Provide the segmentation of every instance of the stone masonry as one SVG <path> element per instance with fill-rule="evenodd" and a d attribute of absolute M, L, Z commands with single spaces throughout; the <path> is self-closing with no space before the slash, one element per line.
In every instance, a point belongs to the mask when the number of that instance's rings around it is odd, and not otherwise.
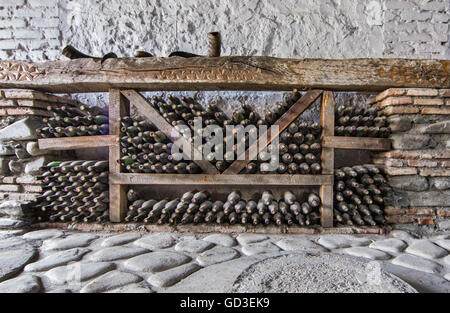
<path fill-rule="evenodd" d="M 51 116 L 46 107 L 50 104 L 74 104 L 79 103 L 74 100 L 30 90 L 12 90 L 0 90 L 0 212 L 0 216 L 7 216 L 13 218 L 23 218 L 23 213 L 20 207 L 20 202 L 32 200 L 42 192 L 42 187 L 35 177 L 40 173 L 40 167 L 55 159 L 61 159 L 66 153 L 54 151 L 40 150 L 38 146 L 36 129 L 42 127 L 42 117 Z"/>
<path fill-rule="evenodd" d="M 415 223 L 442 230 L 450 230 L 450 90 L 446 89 L 393 89 L 386 90 L 368 101 L 381 110 L 383 114 L 387 115 L 392 131 L 392 151 L 379 153 L 374 157 L 374 163 L 384 166 L 390 184 L 394 189 L 394 193 L 388 200 L 389 207 L 385 210 L 388 222 L 394 224 L 406 224 Z"/>
<path fill-rule="evenodd" d="M 129 231 L 121 233 L 93 232 L 86 233 L 70 230 L 48 229 L 29 231 L 22 229 L 0 231 L 0 292 L 21 293 L 41 292 L 72 293 L 99 293 L 104 292 L 157 293 L 184 292 L 192 293 L 227 292 L 438 292 L 449 293 L 450 287 L 449 234 L 444 234 L 417 238 L 404 231 L 394 231 L 388 237 L 377 235 L 285 235 L 263 234 L 198 234 L 174 232 L 152 233 Z"/>

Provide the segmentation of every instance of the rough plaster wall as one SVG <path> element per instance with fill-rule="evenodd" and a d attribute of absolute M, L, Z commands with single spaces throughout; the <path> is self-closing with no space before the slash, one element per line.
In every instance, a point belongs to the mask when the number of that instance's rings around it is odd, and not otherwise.
<path fill-rule="evenodd" d="M 183 50 L 206 54 L 207 48 L 206 33 L 216 30 L 223 34 L 223 55 L 268 55 L 280 57 L 316 58 L 389 57 L 446 58 L 450 57 L 448 24 L 450 0 L 249 0 L 245 1 L 233 0 L 108 0 L 0 0 L 0 58 L 25 60 L 58 59 L 60 48 L 69 43 L 88 53 L 99 55 L 112 51 L 122 56 L 130 56 L 137 49 L 143 49 L 163 57 L 175 50 Z"/>
<path fill-rule="evenodd" d="M 266 55 L 279 57 L 314 58 L 396 57 L 448 59 L 450 55 L 448 26 L 450 0 L 249 0 L 245 1 L 235 0 L 108 0 L 0 0 L 0 59 L 37 60 L 65 58 L 59 52 L 67 44 L 71 44 L 87 54 L 100 55 L 112 51 L 121 56 L 131 56 L 135 50 L 142 49 L 159 56 L 166 56 L 174 50 L 182 50 L 202 54 L 207 54 L 207 32 L 220 31 L 223 38 L 222 55 Z M 229 110 L 244 101 L 261 107 L 280 100 L 280 93 L 250 93 L 228 92 L 226 104 Z M 74 95 L 84 102 L 105 106 L 108 102 L 105 94 Z M 223 102 L 222 93 L 211 92 L 200 95 L 206 102 L 218 100 Z M 351 95 L 348 101 L 360 101 Z"/>
<path fill-rule="evenodd" d="M 61 28 L 64 42 L 71 42 L 94 54 L 100 54 L 112 51 L 120 55 L 131 55 L 137 49 L 143 49 L 160 56 L 165 56 L 176 49 L 201 53 L 207 53 L 206 33 L 217 30 L 223 35 L 223 55 L 270 55 L 280 57 L 319 57 L 323 58 L 376 57 L 382 56 L 382 10 L 380 1 L 373 1 L 371 6 L 363 5 L 366 1 L 343 0 L 263 1 L 258 0 L 240 1 L 233 0 L 225 1 L 214 0 L 210 1 L 193 0 L 183 1 L 170 0 L 160 1 L 119 0 L 109 1 L 73 0 L 62 0 L 60 4 Z M 116 18 L 121 11 L 120 19 Z"/>

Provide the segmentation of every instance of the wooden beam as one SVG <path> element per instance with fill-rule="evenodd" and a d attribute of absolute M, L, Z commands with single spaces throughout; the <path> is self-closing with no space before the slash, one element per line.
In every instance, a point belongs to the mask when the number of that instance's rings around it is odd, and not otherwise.
<path fill-rule="evenodd" d="M 119 90 L 115 89 L 109 91 L 109 125 L 110 135 L 118 137 L 120 136 L 120 121 L 122 116 L 129 115 L 130 108 L 128 100 L 121 94 Z M 127 209 L 126 186 L 109 183 L 110 201 L 109 205 L 110 219 L 111 222 L 122 222 L 126 215 Z M 121 156 L 120 145 L 116 140 L 116 144 L 109 146 L 109 169 L 110 173 L 119 174 L 121 171 L 121 165 L 120 160 Z"/>
<path fill-rule="evenodd" d="M 288 59 L 259 56 L 228 56 L 211 58 L 207 57 L 183 58 L 179 57 L 163 58 L 158 57 L 146 58 L 126 58 L 108 59 L 104 61 L 93 59 L 80 59 L 65 61 L 51 61 L 36 63 L 21 61 L 0 61 L 0 88 L 10 88 L 33 89 L 57 93 L 96 92 L 105 92 L 112 88 L 125 88 L 145 91 L 180 90 L 270 90 L 315 89 L 383 91 L 388 88 L 450 88 L 450 60 L 390 59 L 347 59 L 343 60 L 309 59 Z"/>
<path fill-rule="evenodd" d="M 323 147 L 341 149 L 357 149 L 366 150 L 383 151 L 391 149 L 391 139 L 385 138 L 358 137 L 331 136 L 324 136 L 323 139 Z"/>
<path fill-rule="evenodd" d="M 311 90 L 304 95 L 285 112 L 274 124 L 275 125 L 279 126 L 278 132 L 271 133 L 271 128 L 268 128 L 266 136 L 259 136 L 258 140 L 251 145 L 245 152 L 245 160 L 236 160 L 222 173 L 227 174 L 239 174 L 246 166 L 250 161 L 256 159 L 257 155 L 261 151 L 285 129 L 296 119 L 322 94 L 323 90 Z"/>
<path fill-rule="evenodd" d="M 333 175 L 292 175 L 284 174 L 280 175 L 274 174 L 251 174 L 229 175 L 181 174 L 156 174 L 110 173 L 109 180 L 111 184 L 150 185 L 228 185 L 232 186 L 253 185 L 282 186 L 304 186 L 333 185 Z"/>
<path fill-rule="evenodd" d="M 173 126 L 168 123 L 153 107 L 144 97 L 134 90 L 124 90 L 120 92 L 129 100 L 131 104 L 135 106 L 138 111 L 145 116 L 161 131 L 174 142 L 176 142 L 181 146 L 190 146 L 192 151 L 194 151 L 194 146 L 185 139 L 179 132 L 175 130 Z M 201 160 L 195 160 L 195 158 L 192 158 L 195 163 L 202 169 L 204 173 L 215 174 L 219 173 L 217 169 L 208 161 L 203 159 Z"/>
<path fill-rule="evenodd" d="M 319 193 L 322 203 L 321 208 L 320 206 L 321 219 L 321 223 L 322 227 L 327 228 L 333 227 L 333 189 L 334 185 L 322 185 L 320 188 Z"/>
<path fill-rule="evenodd" d="M 127 190 L 127 186 L 123 185 L 114 184 L 110 183 L 109 186 L 109 194 L 110 198 L 109 209 L 109 215 L 110 221 L 116 223 L 123 222 L 128 210 L 127 196 L 126 194 Z"/>
<path fill-rule="evenodd" d="M 322 205 L 320 209 L 321 217 L 321 223 L 322 227 L 333 227 L 333 200 L 334 196 L 333 192 L 334 178 L 334 148 L 330 147 L 322 147 L 321 157 L 322 165 L 322 174 L 329 175 L 332 177 L 333 182 L 331 186 L 326 186 L 322 185 L 319 192 L 322 200 Z M 322 95 L 321 112 L 322 138 L 334 135 L 335 115 L 335 102 L 333 93 L 329 91 L 325 91 Z"/>
<path fill-rule="evenodd" d="M 335 114 L 334 115 L 335 105 L 333 93 L 329 91 L 325 91 L 322 96 L 321 113 L 322 138 L 334 136 Z M 334 151 L 333 147 L 327 147 L 323 146 L 321 157 L 322 163 L 322 174 L 333 174 L 334 166 Z"/>
<path fill-rule="evenodd" d="M 72 137 L 50 138 L 43 138 L 38 140 L 39 149 L 52 150 L 63 150 L 78 149 L 98 147 L 104 147 L 113 145 L 117 143 L 118 137 L 115 135 L 101 135 L 97 136 L 82 136 Z"/>

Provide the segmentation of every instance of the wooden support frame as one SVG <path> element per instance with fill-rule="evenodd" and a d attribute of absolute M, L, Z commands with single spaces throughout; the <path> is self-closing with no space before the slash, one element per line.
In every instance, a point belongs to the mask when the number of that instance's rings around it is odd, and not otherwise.
<path fill-rule="evenodd" d="M 334 196 L 333 192 L 334 184 L 333 180 L 334 178 L 334 148 L 326 147 L 323 146 L 321 158 L 322 162 L 322 174 L 331 175 L 332 179 L 332 185 L 322 185 L 319 192 L 322 201 L 321 210 L 321 223 L 323 227 L 333 227 L 333 202 Z M 325 91 L 322 96 L 321 111 L 322 138 L 326 136 L 334 136 L 334 128 L 335 122 L 334 109 L 335 105 L 333 93 L 329 91 Z"/>
<path fill-rule="evenodd" d="M 323 147 L 329 148 L 342 149 L 359 149 L 363 150 L 384 151 L 391 149 L 391 139 L 385 138 L 358 137 L 353 137 L 333 136 L 329 135 L 323 137 Z"/>
<path fill-rule="evenodd" d="M 118 141 L 118 136 L 114 135 L 100 135 L 96 136 L 84 136 L 70 137 L 52 138 L 48 138 L 38 139 L 39 149 L 52 150 L 65 150 L 87 148 L 102 147 L 106 147 L 116 145 Z"/>
<path fill-rule="evenodd" d="M 250 185 L 285 186 L 310 186 L 333 185 L 333 175 L 294 175 L 260 174 L 238 175 L 218 175 L 198 174 L 194 175 L 188 174 L 145 174 L 121 173 L 119 174 L 110 174 L 110 183 L 118 184 L 137 185 L 190 185 L 194 186 L 203 185 L 241 186 Z"/>
<path fill-rule="evenodd" d="M 120 90 L 115 89 L 109 91 L 109 123 L 110 135 L 120 137 L 120 124 L 121 116 L 129 115 L 129 102 L 120 92 Z M 110 183 L 110 188 L 109 192 L 110 198 L 110 221 L 115 222 L 122 222 L 126 215 L 127 208 L 126 185 Z M 109 147 L 109 170 L 111 174 L 118 174 L 121 172 L 120 153 L 120 146 L 117 141 L 117 144 Z"/>
<path fill-rule="evenodd" d="M 274 124 L 279 126 L 279 131 L 273 134 L 269 128 L 266 136 L 260 136 L 256 143 L 258 148 L 255 156 L 250 155 L 251 148 L 246 151 L 246 160 L 237 160 L 221 175 L 210 162 L 205 160 L 193 160 L 203 169 L 204 174 L 189 175 L 173 174 L 143 174 L 121 173 L 120 167 L 115 164 L 113 170 L 110 169 L 110 186 L 141 185 L 209 185 L 236 186 L 252 185 L 283 186 L 328 186 L 333 189 L 333 175 L 310 175 L 246 174 L 239 174 L 253 156 L 254 157 L 284 130 L 313 103 L 322 95 L 323 90 L 310 90 L 295 103 Z M 120 117 L 129 112 L 129 105 L 133 105 L 141 114 L 150 119 L 155 126 L 175 142 L 176 141 L 182 145 L 185 139 L 179 134 L 141 94 L 134 90 L 110 90 L 110 118 L 120 124 Z M 123 220 L 126 208 L 122 200 L 126 198 L 124 190 L 117 187 L 110 187 L 115 188 L 116 194 L 111 195 L 110 201 L 116 201 L 110 205 L 111 215 L 110 219 L 114 222 Z M 112 155 L 116 155 L 116 160 L 120 160 L 120 149 L 110 154 L 110 167 L 113 163 Z M 115 127 L 111 127 L 111 134 L 119 136 L 121 132 Z M 122 109 L 123 105 L 128 106 L 127 110 Z M 121 107 L 112 110 L 111 106 Z M 191 150 L 195 148 L 191 144 Z"/>
<path fill-rule="evenodd" d="M 258 152 L 264 148 L 284 130 L 316 100 L 321 96 L 322 152 L 322 175 L 239 174 L 252 157 L 250 147 L 246 152 L 246 160 L 237 160 L 221 175 L 209 161 L 203 160 L 195 161 L 203 170 L 203 174 L 190 175 L 174 174 L 143 174 L 121 173 L 121 158 L 119 138 L 121 117 L 130 114 L 130 106 L 134 105 L 139 112 L 148 118 L 173 141 L 186 141 L 153 107 L 141 94 L 134 90 L 128 90 L 110 89 L 109 121 L 110 135 L 94 136 L 38 139 L 40 149 L 61 150 L 109 146 L 110 188 L 110 221 L 115 222 L 122 222 L 127 212 L 127 200 L 126 195 L 127 185 L 169 185 L 192 186 L 196 185 L 209 186 L 247 186 L 251 185 L 262 186 L 319 186 L 319 193 L 322 200 L 322 205 L 320 209 L 322 227 L 327 228 L 333 225 L 334 149 L 359 149 L 380 151 L 390 149 L 391 145 L 390 139 L 377 138 L 343 137 L 334 136 L 334 97 L 332 91 L 312 90 L 305 93 L 286 113 L 281 116 L 275 124 L 279 126 L 279 131 L 272 134 L 269 128 L 266 136 L 260 136 L 257 141 L 258 149 L 253 150 Z"/>

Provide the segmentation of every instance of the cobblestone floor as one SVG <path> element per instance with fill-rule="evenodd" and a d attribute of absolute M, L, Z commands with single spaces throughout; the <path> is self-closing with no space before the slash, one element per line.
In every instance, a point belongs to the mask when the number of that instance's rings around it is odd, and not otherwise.
<path fill-rule="evenodd" d="M 0 231 L 0 292 L 232 292 L 233 283 L 242 272 L 251 265 L 266 259 L 298 252 L 342 254 L 375 261 L 385 270 L 396 275 L 406 281 L 420 292 L 450 292 L 450 234 L 424 238 L 415 238 L 403 231 L 394 231 L 387 235 L 276 235 L 250 234 L 214 234 L 152 233 L 131 232 L 115 233 L 100 232 L 92 233 L 54 229 L 47 229 L 27 232 L 20 229 Z"/>

